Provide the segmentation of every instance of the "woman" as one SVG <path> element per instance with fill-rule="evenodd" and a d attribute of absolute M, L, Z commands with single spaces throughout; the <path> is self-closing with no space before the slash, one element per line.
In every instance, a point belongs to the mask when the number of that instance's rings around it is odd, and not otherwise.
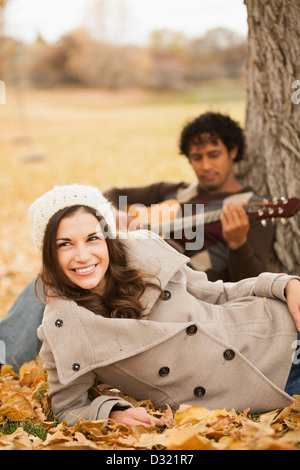
<path fill-rule="evenodd" d="M 90 420 L 110 418 L 128 425 L 142 424 L 148 427 L 152 421 L 143 408 L 135 408 L 128 402 L 117 397 L 101 396 L 90 402 L 88 391 L 96 379 L 122 389 L 124 393 L 139 399 L 150 399 L 157 408 L 168 404 L 177 407 L 182 403 L 210 408 L 234 408 L 241 411 L 249 407 L 252 412 L 262 412 L 286 406 L 293 401 L 291 393 L 300 393 L 299 374 L 294 377 L 297 366 L 292 360 L 297 341 L 297 328 L 300 329 L 300 287 L 299 278 L 281 274 L 264 273 L 256 278 L 243 280 L 237 283 L 209 282 L 205 274 L 191 270 L 187 265 L 188 259 L 174 250 L 160 238 L 147 232 L 139 231 L 126 234 L 117 233 L 110 205 L 97 189 L 89 186 L 73 185 L 56 187 L 34 202 L 29 211 L 34 223 L 34 236 L 37 246 L 42 249 L 43 266 L 40 276 L 48 298 L 43 321 L 37 333 L 43 344 L 40 354 L 48 371 L 49 385 L 53 411 L 58 417 L 72 425 L 81 417 Z M 155 419 L 154 424 L 160 425 L 162 421 Z"/>

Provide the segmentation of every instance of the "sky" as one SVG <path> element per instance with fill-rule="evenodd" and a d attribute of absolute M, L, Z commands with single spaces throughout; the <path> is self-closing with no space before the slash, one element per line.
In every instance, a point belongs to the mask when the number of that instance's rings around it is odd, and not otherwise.
<path fill-rule="evenodd" d="M 5 33 L 27 42 L 34 41 L 38 33 L 48 42 L 56 42 L 62 35 L 80 27 L 86 27 L 103 39 L 107 38 L 120 43 L 134 43 L 140 45 L 144 45 L 148 43 L 150 32 L 159 29 L 167 29 L 183 33 L 189 38 L 202 36 L 207 30 L 217 27 L 224 27 L 232 30 L 245 37 L 247 33 L 247 11 L 243 0 L 9 0 L 5 16 Z M 102 5 L 102 14 L 96 13 L 95 7 L 97 3 Z"/>

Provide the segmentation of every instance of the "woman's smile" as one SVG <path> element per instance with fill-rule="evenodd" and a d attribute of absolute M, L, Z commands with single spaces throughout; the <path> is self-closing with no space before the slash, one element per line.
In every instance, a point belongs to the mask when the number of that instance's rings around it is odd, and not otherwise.
<path fill-rule="evenodd" d="M 88 275 L 93 274 L 98 264 L 93 264 L 93 265 L 85 267 L 75 268 L 71 269 L 74 271 L 78 274 L 81 275 Z"/>
<path fill-rule="evenodd" d="M 58 227 L 56 239 L 58 254 L 58 261 L 62 270 L 71 282 L 84 289 L 92 289 L 100 285 L 101 287 L 105 285 L 105 276 L 109 263 L 109 257 L 107 245 L 103 235 L 99 221 L 93 214 L 82 209 L 61 220 Z"/>

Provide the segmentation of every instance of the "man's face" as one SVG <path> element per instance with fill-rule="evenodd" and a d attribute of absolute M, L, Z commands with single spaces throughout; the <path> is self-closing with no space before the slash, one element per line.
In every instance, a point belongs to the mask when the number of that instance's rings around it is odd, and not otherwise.
<path fill-rule="evenodd" d="M 222 141 L 218 138 L 211 140 L 208 138 L 197 144 L 191 144 L 189 150 L 189 160 L 197 176 L 201 188 L 208 192 L 229 192 L 233 189 L 232 185 L 234 180 L 233 163 L 237 153 L 237 148 L 229 151 Z"/>

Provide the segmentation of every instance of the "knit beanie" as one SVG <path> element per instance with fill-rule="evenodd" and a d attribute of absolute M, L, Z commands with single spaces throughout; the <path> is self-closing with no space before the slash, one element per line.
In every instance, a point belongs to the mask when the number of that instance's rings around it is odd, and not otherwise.
<path fill-rule="evenodd" d="M 29 215 L 33 222 L 33 236 L 35 244 L 40 250 L 42 248 L 45 231 L 48 223 L 53 215 L 62 209 L 76 205 L 82 205 L 90 207 L 96 210 L 98 215 L 103 216 L 108 226 L 112 236 L 116 236 L 116 223 L 111 204 L 108 201 L 96 187 L 74 184 L 75 185 L 56 186 L 32 203 L 28 211 Z"/>

